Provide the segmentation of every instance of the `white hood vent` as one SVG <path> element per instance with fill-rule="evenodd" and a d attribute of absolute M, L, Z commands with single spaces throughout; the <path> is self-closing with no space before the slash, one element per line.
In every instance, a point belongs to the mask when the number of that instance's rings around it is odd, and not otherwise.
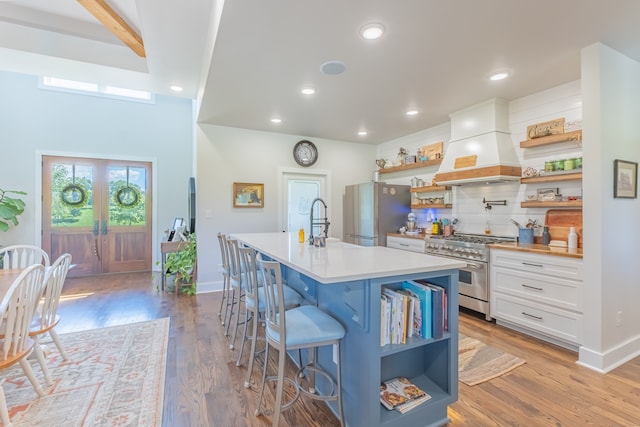
<path fill-rule="evenodd" d="M 508 103 L 500 98 L 490 100 L 451 114 L 451 140 L 446 149 L 439 169 L 435 176 L 435 181 L 440 185 L 486 184 L 513 181 L 518 181 L 521 176 L 521 167 L 510 134 L 508 124 Z"/>

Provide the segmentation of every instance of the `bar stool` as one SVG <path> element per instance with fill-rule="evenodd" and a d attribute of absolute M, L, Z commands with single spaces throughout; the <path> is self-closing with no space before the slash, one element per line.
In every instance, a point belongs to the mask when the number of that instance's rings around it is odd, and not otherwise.
<path fill-rule="evenodd" d="M 266 346 L 262 382 L 255 416 L 260 415 L 266 380 L 277 382 L 272 425 L 278 426 L 281 412 L 289 408 L 299 397 L 301 393 L 310 398 L 326 401 L 337 400 L 339 418 L 341 426 L 345 426 L 342 401 L 341 376 L 341 358 L 340 343 L 345 334 L 345 329 L 337 320 L 315 306 L 305 305 L 284 311 L 284 295 L 280 264 L 274 261 L 260 261 L 264 282 L 266 329 Z M 337 345 L 336 378 L 335 383 L 328 373 L 315 363 L 317 347 Z M 300 367 L 294 380 L 284 377 L 285 364 L 288 350 L 307 349 L 310 362 Z M 315 389 L 308 390 L 302 387 L 298 379 L 307 372 L 313 379 L 315 374 L 319 374 L 326 378 L 331 386 L 331 390 L 321 396 Z M 279 353 L 277 377 L 266 377 L 269 347 L 274 347 Z M 291 401 L 283 405 L 282 400 L 284 380 L 294 384 L 296 391 Z"/>
<path fill-rule="evenodd" d="M 257 254 L 253 248 L 246 247 L 238 248 L 241 264 L 241 268 L 245 273 L 245 301 L 245 314 L 243 338 L 237 361 L 235 366 L 241 366 L 241 361 L 246 341 L 251 340 L 249 359 L 244 387 L 248 389 L 251 385 L 251 377 L 256 351 L 256 345 L 258 334 L 258 323 L 264 324 L 265 303 L 264 302 L 264 287 L 262 287 L 262 272 L 258 272 L 256 264 L 261 258 L 260 254 Z M 284 306 L 286 310 L 300 305 L 303 300 L 302 296 L 289 286 L 283 284 Z M 247 335 L 248 329 L 248 325 L 251 320 L 252 326 L 252 330 L 251 335 Z"/>
<path fill-rule="evenodd" d="M 238 251 L 239 243 L 236 239 L 227 239 L 227 243 L 229 263 L 230 281 L 229 283 L 230 295 L 228 295 L 227 307 L 229 308 L 229 314 L 225 321 L 226 325 L 225 332 L 225 336 L 229 336 L 229 330 L 235 313 L 236 319 L 233 334 L 229 348 L 234 350 L 235 341 L 240 315 L 239 311 L 241 302 L 244 298 L 244 286 L 243 288 L 244 274 L 240 266 L 239 253 Z"/>
<path fill-rule="evenodd" d="M 226 317 L 227 306 L 224 305 L 226 300 L 228 303 L 229 291 L 230 274 L 229 267 L 228 246 L 226 237 L 223 233 L 218 233 L 217 237 L 219 242 L 221 255 L 221 266 L 223 277 L 223 282 L 222 297 L 218 313 L 218 317 L 222 325 L 224 326 Z M 223 306 L 225 309 L 223 318 Z"/>

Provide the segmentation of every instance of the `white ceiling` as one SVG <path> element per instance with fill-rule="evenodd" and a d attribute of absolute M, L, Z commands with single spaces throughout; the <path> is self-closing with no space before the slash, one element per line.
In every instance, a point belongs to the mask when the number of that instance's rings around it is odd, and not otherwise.
<path fill-rule="evenodd" d="M 75 0 L 6 0 L 0 2 L 0 69 L 102 83 L 175 95 L 167 87 L 174 83 L 186 89 L 179 95 L 200 100 L 199 122 L 228 126 L 374 144 L 400 137 L 447 121 L 449 113 L 493 97 L 513 99 L 580 78 L 580 49 L 598 41 L 640 62 L 640 0 L 404 0 L 399 2 L 386 0 L 228 0 L 225 4 L 220 0 L 105 0 L 143 37 L 147 58 L 140 58 L 118 40 Z M 381 22 L 387 29 L 382 38 L 374 42 L 359 37 L 359 29 L 368 22 Z M 346 72 L 329 77 L 320 71 L 321 64 L 334 59 L 346 63 Z M 486 76 L 498 69 L 509 69 L 513 76 L 501 82 L 489 82 Z M 298 92 L 303 85 L 313 85 L 318 92 L 309 98 Z M 402 113 L 413 107 L 421 113 L 409 119 Z M 283 120 L 278 126 L 269 122 L 275 115 Z M 357 130 L 368 130 L 367 137 L 356 136 Z"/>

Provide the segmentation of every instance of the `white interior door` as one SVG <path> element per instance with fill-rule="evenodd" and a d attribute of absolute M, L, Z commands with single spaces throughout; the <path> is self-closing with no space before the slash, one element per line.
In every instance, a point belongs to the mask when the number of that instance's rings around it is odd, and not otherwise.
<path fill-rule="evenodd" d="M 313 173 L 304 173 L 297 171 L 283 171 L 281 174 L 281 207 L 279 210 L 279 219 L 280 229 L 284 232 L 295 232 L 299 230 L 301 226 L 304 228 L 306 237 L 310 231 L 310 207 L 313 200 L 318 197 L 322 198 L 328 205 L 327 196 L 327 176 L 325 172 Z M 324 211 L 321 212 L 324 216 Z"/>

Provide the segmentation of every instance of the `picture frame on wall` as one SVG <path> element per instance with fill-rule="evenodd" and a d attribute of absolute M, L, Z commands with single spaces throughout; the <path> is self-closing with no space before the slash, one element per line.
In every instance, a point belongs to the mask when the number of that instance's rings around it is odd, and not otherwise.
<path fill-rule="evenodd" d="M 614 162 L 614 198 L 637 198 L 637 179 L 638 163 L 616 159 Z"/>
<path fill-rule="evenodd" d="M 233 182 L 233 207 L 242 208 L 264 208 L 264 184 L 260 183 L 241 183 Z"/>

